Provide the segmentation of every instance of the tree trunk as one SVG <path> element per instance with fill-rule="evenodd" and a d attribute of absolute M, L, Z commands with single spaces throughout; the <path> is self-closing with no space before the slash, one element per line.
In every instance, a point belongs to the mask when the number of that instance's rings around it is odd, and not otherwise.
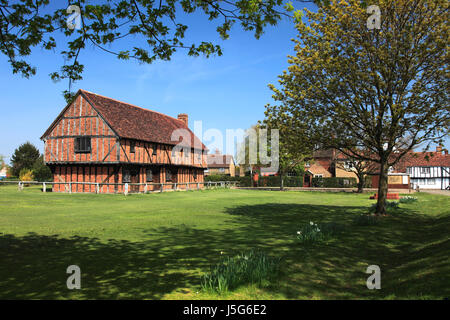
<path fill-rule="evenodd" d="M 284 175 L 280 174 L 280 190 L 282 191 L 284 187 L 284 183 L 283 176 Z"/>
<path fill-rule="evenodd" d="M 376 214 L 378 215 L 382 215 L 386 214 L 386 203 L 388 188 L 388 168 L 387 163 L 383 162 L 385 163 L 381 163 L 380 168 L 379 184 L 378 191 L 378 198 L 376 210 Z"/>
<path fill-rule="evenodd" d="M 364 174 L 360 174 L 362 175 L 358 175 L 358 179 L 357 188 L 358 188 L 357 193 L 363 193 L 364 183 L 364 178 L 365 178 Z"/>

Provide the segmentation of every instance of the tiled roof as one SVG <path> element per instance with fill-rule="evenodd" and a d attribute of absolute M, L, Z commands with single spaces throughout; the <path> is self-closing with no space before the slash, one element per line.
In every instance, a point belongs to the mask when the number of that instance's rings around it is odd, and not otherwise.
<path fill-rule="evenodd" d="M 403 159 L 399 161 L 399 163 L 396 167 L 396 171 L 402 171 L 408 167 L 436 166 L 450 167 L 450 154 L 444 154 L 440 152 L 411 152 L 405 155 Z"/>
<path fill-rule="evenodd" d="M 231 155 L 213 154 L 208 154 L 207 159 L 208 168 L 228 168 L 231 163 L 233 162 L 233 158 Z"/>
<path fill-rule="evenodd" d="M 116 133 L 119 137 L 171 145 L 176 145 L 182 140 L 181 136 L 178 141 L 171 141 L 172 132 L 177 129 L 186 129 L 191 138 L 190 147 L 206 149 L 204 145 L 192 132 L 183 121 L 168 116 L 161 113 L 142 108 L 120 101 L 83 90 L 78 90 L 102 116 Z M 183 145 L 188 146 L 188 144 Z"/>

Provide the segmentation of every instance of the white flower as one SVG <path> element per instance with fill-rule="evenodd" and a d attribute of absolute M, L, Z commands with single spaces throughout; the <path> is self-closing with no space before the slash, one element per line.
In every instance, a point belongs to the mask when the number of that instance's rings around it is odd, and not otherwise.
<path fill-rule="evenodd" d="M 297 231 L 297 234 L 300 235 L 301 233 L 301 231 Z"/>
<path fill-rule="evenodd" d="M 311 221 L 310 220 L 310 225 L 314 225 L 315 224 Z"/>

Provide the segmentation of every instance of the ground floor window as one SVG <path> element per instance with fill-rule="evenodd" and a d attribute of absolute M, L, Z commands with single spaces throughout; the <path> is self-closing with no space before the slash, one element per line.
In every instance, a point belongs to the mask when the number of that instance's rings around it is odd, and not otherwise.
<path fill-rule="evenodd" d="M 146 169 L 146 182 L 152 182 L 153 180 L 153 173 L 152 169 Z"/>
<path fill-rule="evenodd" d="M 435 183 L 435 179 L 427 179 L 427 184 L 430 185 L 434 185 Z"/>
<path fill-rule="evenodd" d="M 122 182 L 125 183 L 129 183 L 131 182 L 131 178 L 130 171 L 129 169 L 123 169 Z"/>
<path fill-rule="evenodd" d="M 197 179 L 197 171 L 195 170 L 193 172 L 193 176 L 195 182 Z"/>

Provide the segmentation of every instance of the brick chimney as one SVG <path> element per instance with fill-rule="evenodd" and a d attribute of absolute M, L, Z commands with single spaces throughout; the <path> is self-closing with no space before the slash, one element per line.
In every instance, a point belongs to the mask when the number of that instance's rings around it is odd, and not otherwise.
<path fill-rule="evenodd" d="M 178 114 L 178 120 L 180 120 L 184 122 L 187 127 L 188 125 L 188 115 L 184 113 L 180 114 Z"/>

